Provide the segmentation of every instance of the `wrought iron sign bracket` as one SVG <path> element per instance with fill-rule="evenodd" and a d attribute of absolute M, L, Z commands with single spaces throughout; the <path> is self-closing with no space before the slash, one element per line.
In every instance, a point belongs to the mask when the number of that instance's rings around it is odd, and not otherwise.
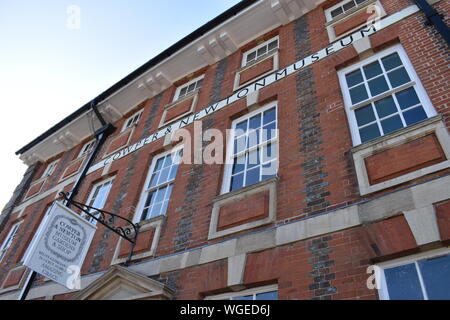
<path fill-rule="evenodd" d="M 58 193 L 68 202 L 69 206 L 73 206 L 82 211 L 88 216 L 104 226 L 132 244 L 128 257 L 125 263 L 126 266 L 131 260 L 134 248 L 136 244 L 140 226 L 134 223 L 130 220 L 119 215 L 78 202 L 69 199 L 69 193 L 60 192 L 62 193 Z M 128 223 L 128 225 L 124 227 L 115 226 L 114 223 L 116 218 L 124 221 Z M 133 232 L 134 230 L 134 236 L 131 236 Z M 96 214 L 92 214 L 93 211 Z"/>

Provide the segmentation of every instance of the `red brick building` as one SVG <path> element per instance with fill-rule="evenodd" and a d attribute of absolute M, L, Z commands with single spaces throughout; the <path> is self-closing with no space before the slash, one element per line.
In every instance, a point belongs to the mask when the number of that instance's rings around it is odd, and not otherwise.
<path fill-rule="evenodd" d="M 33 282 L 26 299 L 275 299 L 450 299 L 450 137 L 450 84 L 448 34 L 428 21 L 425 12 L 411 0 L 245 0 L 184 38 L 16 152 L 30 166 L 0 218 L 0 299 L 20 299 L 30 278 L 30 270 L 23 266 L 24 254 L 52 202 L 61 199 L 60 192 L 71 192 L 78 184 L 75 200 L 128 218 L 141 226 L 129 265 L 125 263 L 132 245 L 99 223 L 81 271 L 81 290 L 71 291 L 39 275 Z M 450 7 L 449 1 L 427 1 L 438 14 L 430 18 L 448 23 Z M 209 153 L 221 160 L 210 163 L 188 156 L 192 150 Z M 105 124 L 101 119 L 117 128 L 114 132 L 98 133 Z M 191 140 L 174 138 L 199 130 L 203 130 Z M 215 144 L 220 132 L 225 143 Z"/>

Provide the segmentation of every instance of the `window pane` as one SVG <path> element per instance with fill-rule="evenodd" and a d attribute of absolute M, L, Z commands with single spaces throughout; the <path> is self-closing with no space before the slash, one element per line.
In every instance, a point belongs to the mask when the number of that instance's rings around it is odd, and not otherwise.
<path fill-rule="evenodd" d="M 256 183 L 260 181 L 260 168 L 259 166 L 255 168 L 248 171 L 247 170 L 246 182 L 246 186 Z"/>
<path fill-rule="evenodd" d="M 236 154 L 244 150 L 245 150 L 246 146 L 246 142 L 247 138 L 246 136 L 242 136 L 236 139 L 235 138 L 234 145 L 234 154 Z"/>
<path fill-rule="evenodd" d="M 250 119 L 249 128 L 251 129 L 255 129 L 261 127 L 261 114 L 259 114 L 251 118 Z"/>
<path fill-rule="evenodd" d="M 404 67 L 398 69 L 388 73 L 388 76 L 391 84 L 393 88 L 397 87 L 403 84 L 410 82 L 411 80 Z"/>
<path fill-rule="evenodd" d="M 277 165 L 276 161 L 273 161 L 269 163 L 262 166 L 261 177 L 262 175 L 262 180 L 268 179 L 272 177 L 276 176 L 277 170 Z"/>
<path fill-rule="evenodd" d="M 389 294 L 389 298 L 392 300 L 422 300 L 423 296 L 416 268 L 414 264 L 409 264 L 401 266 L 388 269 L 385 270 L 385 276 Z"/>
<path fill-rule="evenodd" d="M 145 207 L 149 207 L 152 202 L 153 196 L 155 195 L 156 191 L 152 192 L 151 191 L 148 195 L 146 200 Z"/>
<path fill-rule="evenodd" d="M 376 120 L 373 110 L 372 106 L 370 103 L 369 105 L 359 108 L 355 110 L 355 114 L 358 125 L 358 126 L 362 126 Z"/>
<path fill-rule="evenodd" d="M 382 61 L 384 68 L 388 71 L 392 69 L 401 65 L 402 65 L 400 58 L 397 53 L 395 53 L 383 58 Z"/>
<path fill-rule="evenodd" d="M 259 57 L 263 55 L 267 52 L 267 46 L 264 46 L 257 50 L 257 56 Z"/>
<path fill-rule="evenodd" d="M 154 202 L 154 203 L 158 203 L 163 201 L 164 199 L 165 193 L 167 188 L 165 187 L 163 188 L 161 188 L 157 190 L 156 195 Z"/>
<path fill-rule="evenodd" d="M 193 91 L 194 91 L 196 85 L 197 84 L 193 83 L 189 85 L 188 90 L 189 93 Z"/>
<path fill-rule="evenodd" d="M 340 7 L 336 9 L 332 11 L 331 12 L 331 17 L 334 18 L 339 15 L 343 13 L 343 11 L 342 7 Z"/>
<path fill-rule="evenodd" d="M 185 95 L 187 91 L 187 87 L 185 87 L 181 89 L 179 95 L 181 97 Z"/>
<path fill-rule="evenodd" d="M 263 124 L 266 124 L 272 122 L 276 119 L 276 110 L 277 109 L 273 108 L 265 112 L 264 113 L 263 120 Z"/>
<path fill-rule="evenodd" d="M 165 195 L 165 199 L 167 202 L 170 198 L 173 188 L 173 184 L 169 184 L 167 188 L 167 190 Z"/>
<path fill-rule="evenodd" d="M 149 185 L 149 189 L 151 187 L 153 187 L 157 185 L 157 183 L 159 176 L 159 172 L 157 172 L 153 174 Z"/>
<path fill-rule="evenodd" d="M 275 137 L 276 135 L 276 122 L 274 122 L 270 124 L 263 127 L 262 136 L 262 141 L 266 141 L 271 139 Z"/>
<path fill-rule="evenodd" d="M 371 93 L 372 96 L 375 96 L 384 92 L 388 91 L 389 89 L 388 85 L 384 76 L 381 76 L 379 77 L 369 81 L 368 83 Z"/>
<path fill-rule="evenodd" d="M 173 165 L 171 168 L 169 177 L 168 179 L 169 181 L 175 179 L 178 167 L 178 165 Z"/>
<path fill-rule="evenodd" d="M 381 135 L 377 124 L 376 123 L 366 127 L 359 130 L 361 139 L 361 143 L 362 142 L 368 141 L 380 136 Z"/>
<path fill-rule="evenodd" d="M 446 256 L 422 261 L 418 262 L 425 286 L 428 297 L 428 299 L 433 300 L 450 300 L 450 255 Z"/>
<path fill-rule="evenodd" d="M 168 182 L 168 178 L 170 171 L 170 167 L 166 168 L 165 168 L 161 171 L 160 176 L 158 181 L 158 185 L 166 182 L 167 180 Z"/>
<path fill-rule="evenodd" d="M 154 205 L 151 210 L 150 217 L 148 218 L 152 218 L 160 215 L 161 213 L 162 203 L 158 203 Z"/>
<path fill-rule="evenodd" d="M 241 188 L 243 185 L 243 180 L 244 174 L 242 173 L 232 177 L 231 180 L 231 187 L 230 191 L 236 190 Z"/>
<path fill-rule="evenodd" d="M 415 90 L 414 87 L 412 87 L 405 90 L 401 91 L 396 94 L 397 99 L 402 110 L 412 106 L 419 104 L 420 102 Z"/>
<path fill-rule="evenodd" d="M 418 107 L 407 111 L 403 113 L 404 118 L 407 125 L 410 125 L 428 118 L 422 106 L 420 106 Z"/>
<path fill-rule="evenodd" d="M 242 122 L 241 122 L 236 125 L 235 132 L 235 136 L 241 135 L 247 131 L 247 120 L 246 120 Z"/>
<path fill-rule="evenodd" d="M 350 90 L 350 94 L 352 102 L 352 104 L 355 104 L 365 100 L 368 99 L 368 95 L 365 88 L 364 84 L 363 84 L 351 89 Z"/>
<path fill-rule="evenodd" d="M 398 112 L 397 108 L 393 99 L 391 95 L 390 97 L 385 98 L 376 102 L 375 101 L 375 105 L 379 118 L 383 118 L 394 113 Z"/>
<path fill-rule="evenodd" d="M 385 120 L 381 121 L 382 129 L 383 127 L 384 134 L 387 134 L 396 130 L 403 128 L 403 125 L 401 119 L 399 115 L 395 115 L 397 116 L 394 116 Z"/>
<path fill-rule="evenodd" d="M 233 165 L 232 174 L 235 174 L 244 171 L 245 167 L 245 155 L 240 157 L 239 157 L 235 159 L 235 163 Z"/>
<path fill-rule="evenodd" d="M 253 52 L 247 55 L 247 62 L 254 60 L 256 57 L 256 52 Z"/>
<path fill-rule="evenodd" d="M 163 166 L 163 168 L 167 168 L 168 167 L 172 164 L 172 155 L 170 154 L 166 156 L 165 159 Z"/>
<path fill-rule="evenodd" d="M 271 51 L 277 48 L 278 46 L 278 40 L 274 40 L 276 41 L 271 41 L 273 42 L 269 43 L 268 48 L 269 51 Z"/>
<path fill-rule="evenodd" d="M 352 87 L 359 83 L 363 82 L 363 78 L 360 70 L 356 70 L 356 71 L 350 73 L 346 75 L 346 79 L 348 87 Z"/>
<path fill-rule="evenodd" d="M 358 5 L 367 1 L 368 0 L 356 0 L 356 2 Z"/>
<path fill-rule="evenodd" d="M 270 143 L 266 145 L 268 146 L 264 146 L 262 150 L 262 162 L 265 163 L 270 161 L 274 159 L 274 152 L 273 148 L 274 148 L 272 144 Z"/>
<path fill-rule="evenodd" d="M 161 159 L 158 159 L 156 164 L 155 167 L 155 171 L 157 171 L 161 169 L 164 161 L 164 158 L 159 158 Z"/>
<path fill-rule="evenodd" d="M 251 168 L 255 166 L 260 164 L 259 154 L 259 150 L 254 150 L 248 154 L 247 163 L 247 168 Z"/>
<path fill-rule="evenodd" d="M 365 75 L 367 79 L 370 79 L 382 73 L 382 70 L 380 65 L 378 61 L 375 62 L 363 67 Z"/>
<path fill-rule="evenodd" d="M 355 4 L 353 0 L 345 4 L 344 3 L 344 7 L 343 5 L 345 11 L 347 11 L 352 8 L 355 7 Z"/>
<path fill-rule="evenodd" d="M 271 291 L 273 292 L 268 292 L 264 293 L 256 294 L 255 300 L 277 300 L 278 296 L 277 291 Z"/>
<path fill-rule="evenodd" d="M 108 183 L 100 187 L 99 188 L 98 193 L 92 205 L 90 206 L 97 208 L 97 209 L 101 209 L 104 207 L 111 185 L 112 184 Z"/>
<path fill-rule="evenodd" d="M 260 130 L 256 130 L 249 133 L 248 138 L 248 148 L 250 148 L 259 144 L 260 132 Z"/>

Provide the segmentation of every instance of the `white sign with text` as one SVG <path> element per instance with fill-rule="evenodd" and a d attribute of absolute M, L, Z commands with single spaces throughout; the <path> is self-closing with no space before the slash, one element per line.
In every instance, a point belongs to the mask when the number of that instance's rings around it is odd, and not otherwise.
<path fill-rule="evenodd" d="M 47 278 L 56 282 L 70 289 L 78 289 L 79 275 L 80 270 L 94 235 L 97 228 L 79 215 L 59 202 L 54 202 L 41 224 L 31 243 L 24 260 L 24 265 Z"/>

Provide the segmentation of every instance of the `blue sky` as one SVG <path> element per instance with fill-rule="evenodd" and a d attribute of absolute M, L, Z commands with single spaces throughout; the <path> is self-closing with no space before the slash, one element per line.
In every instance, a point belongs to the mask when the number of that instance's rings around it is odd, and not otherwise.
<path fill-rule="evenodd" d="M 149 0 L 38 0 L 0 0 L 0 105 L 3 117 L 0 128 L 2 156 L 0 187 L 0 208 L 8 201 L 26 168 L 14 152 L 146 62 L 165 49 L 232 6 L 240 0 L 167 0 L 163 1 Z M 74 11 L 70 11 L 71 5 L 80 9 L 80 28 L 69 28 Z"/>

